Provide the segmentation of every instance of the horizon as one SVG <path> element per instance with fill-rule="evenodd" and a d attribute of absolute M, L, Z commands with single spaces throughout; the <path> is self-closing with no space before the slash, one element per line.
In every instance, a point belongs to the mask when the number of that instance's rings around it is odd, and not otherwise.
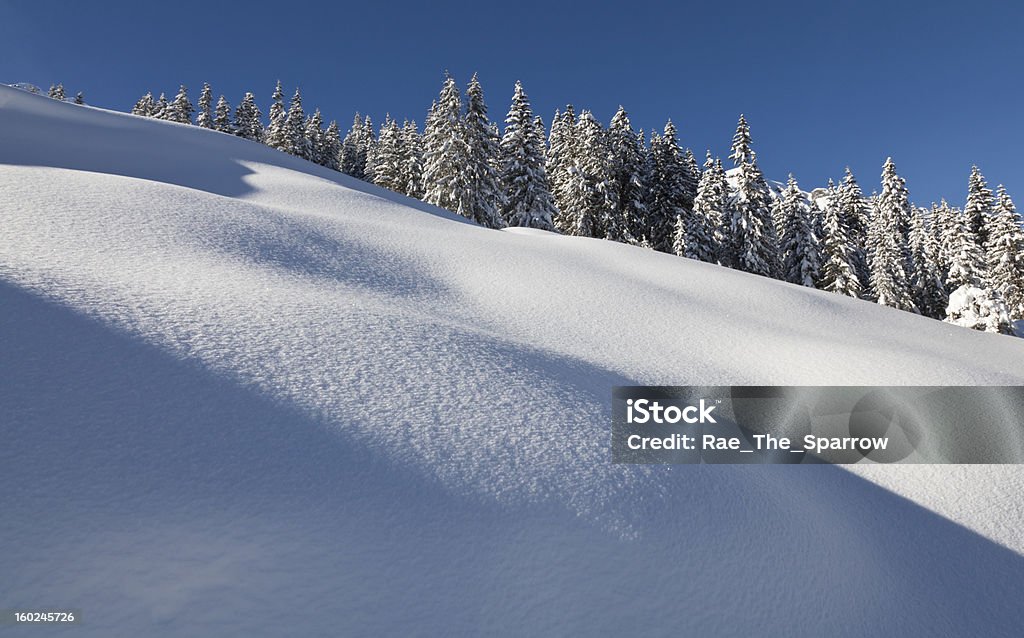
<path fill-rule="evenodd" d="M 884 159 L 892 157 L 917 206 L 945 200 L 962 206 L 972 165 L 978 165 L 992 189 L 1002 182 L 1012 196 L 1024 197 L 1021 161 L 1012 150 L 1024 142 L 1024 132 L 1009 126 L 1017 98 L 1024 90 L 1011 63 L 1024 46 L 1010 37 L 1012 16 L 1024 16 L 1024 10 L 975 7 L 964 17 L 955 3 L 932 5 L 923 11 L 868 2 L 826 16 L 809 3 L 793 1 L 767 8 L 743 1 L 726 7 L 685 6 L 660 10 L 643 3 L 631 5 L 631 20 L 644 29 L 607 39 L 592 36 L 622 23 L 606 4 L 591 5 L 586 15 L 556 16 L 532 2 L 522 3 L 536 47 L 518 47 L 516 56 L 502 54 L 523 38 L 518 21 L 498 20 L 502 12 L 457 1 L 427 8 L 394 2 L 387 12 L 354 5 L 305 7 L 299 16 L 304 38 L 267 45 L 276 35 L 266 19 L 270 3 L 256 2 L 229 21 L 197 20 L 205 5 L 186 0 L 172 13 L 118 1 L 95 7 L 9 0 L 0 4 L 0 30 L 6 51 L 0 62 L 0 77 L 6 83 L 29 82 L 43 89 L 60 82 L 71 95 L 81 90 L 90 105 L 126 112 L 146 92 L 173 94 L 184 83 L 194 103 L 204 81 L 235 106 L 245 91 L 252 91 L 265 115 L 276 80 L 282 80 L 287 97 L 299 86 L 308 111 L 317 108 L 347 131 L 356 112 L 372 117 L 376 129 L 386 114 L 422 123 L 449 69 L 461 88 L 478 72 L 491 118 L 503 127 L 515 80 L 522 81 L 535 112 L 549 127 L 553 113 L 568 103 L 591 112 L 606 126 L 621 103 L 636 130 L 660 130 L 669 118 L 678 126 L 680 142 L 702 160 L 706 149 L 725 159 L 740 112 L 747 116 L 761 167 L 768 179 L 784 181 L 791 172 L 807 192 L 839 178 L 849 165 L 867 195 L 877 188 Z M 461 39 L 444 32 L 446 14 L 458 14 Z M 926 28 L 928 37 L 905 37 L 909 30 Z M 964 88 L 935 95 L 934 86 Z M 1006 98 L 993 99 L 1000 78 Z M 896 72 L 877 74 L 886 60 Z M 804 23 L 795 25 L 792 16 L 803 15 Z M 702 60 L 696 51 L 714 50 Z M 674 79 L 688 70 L 688 80 Z"/>

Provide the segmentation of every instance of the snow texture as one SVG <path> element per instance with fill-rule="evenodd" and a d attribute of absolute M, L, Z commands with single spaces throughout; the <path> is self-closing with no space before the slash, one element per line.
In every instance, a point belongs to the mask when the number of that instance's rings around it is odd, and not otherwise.
<path fill-rule="evenodd" d="M 249 141 L 213 130 L 76 106 L 0 86 L 0 557 L 0 607 L 78 607 L 84 621 L 65 633 L 78 636 L 433 635 L 1016 635 L 1024 619 L 1023 472 L 1004 466 L 866 467 L 616 466 L 609 463 L 610 386 L 624 384 L 1024 384 L 1024 344 L 851 299 L 612 242 L 520 229 L 496 231 Z"/>

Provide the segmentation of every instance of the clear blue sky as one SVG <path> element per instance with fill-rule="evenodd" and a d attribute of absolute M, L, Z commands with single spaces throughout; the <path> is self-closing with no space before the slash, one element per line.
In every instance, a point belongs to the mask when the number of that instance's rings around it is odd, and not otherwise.
<path fill-rule="evenodd" d="M 146 90 L 173 92 L 182 81 L 196 93 L 204 80 L 235 104 L 246 89 L 255 92 L 265 112 L 275 80 L 303 88 L 306 107 L 317 106 L 347 127 L 356 109 L 379 121 L 385 112 L 421 121 L 448 68 L 462 85 L 477 70 L 493 117 L 503 120 L 516 78 L 522 80 L 536 110 L 548 123 L 555 108 L 569 102 L 592 111 L 606 124 L 619 103 L 625 105 L 635 126 L 660 128 L 669 116 L 677 123 L 683 143 L 702 156 L 704 148 L 725 156 L 739 112 L 747 114 L 763 169 L 770 178 L 782 180 L 791 170 L 805 187 L 820 185 L 850 164 L 867 193 L 875 189 L 885 156 L 892 155 L 916 202 L 924 204 L 943 196 L 959 203 L 964 198 L 970 165 L 977 162 L 992 185 L 1002 181 L 1024 204 L 1024 133 L 1019 120 L 1024 89 L 1024 8 L 1013 2 L 789 1 L 564 3 L 552 2 L 232 2 L 94 2 L 0 0 L 0 82 L 64 83 L 71 92 L 83 90 L 91 104 L 126 111 Z"/>

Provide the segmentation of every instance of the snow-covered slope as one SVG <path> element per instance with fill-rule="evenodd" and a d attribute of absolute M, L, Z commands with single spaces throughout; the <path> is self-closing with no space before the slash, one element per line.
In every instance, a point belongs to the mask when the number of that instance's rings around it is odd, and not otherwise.
<path fill-rule="evenodd" d="M 824 635 L 985 633 L 1010 636 L 1024 620 L 1018 593 L 1024 587 L 1022 473 L 1013 467 L 837 467 L 613 466 L 608 449 L 610 387 L 617 384 L 1016 384 L 1024 382 L 1024 341 L 974 332 L 884 308 L 627 246 L 532 231 L 494 231 L 252 143 L 206 130 L 66 104 L 0 86 L 0 512 L 0 607 L 73 607 L 83 612 L 77 635 L 684 634 Z"/>

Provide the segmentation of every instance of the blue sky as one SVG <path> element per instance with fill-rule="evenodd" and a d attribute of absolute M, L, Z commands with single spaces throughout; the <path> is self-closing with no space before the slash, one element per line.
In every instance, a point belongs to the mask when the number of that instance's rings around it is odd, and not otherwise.
<path fill-rule="evenodd" d="M 591 110 L 606 124 L 621 102 L 637 127 L 660 128 L 669 116 L 677 123 L 683 143 L 702 156 L 704 148 L 725 156 L 739 112 L 747 114 L 763 170 L 779 181 L 792 171 L 805 187 L 820 185 L 850 165 L 867 193 L 876 189 L 883 159 L 891 154 L 918 204 L 944 197 L 957 202 L 964 198 L 969 167 L 977 162 L 993 187 L 999 181 L 1024 202 L 1024 131 L 1018 121 L 1024 89 L 1024 8 L 1009 2 L 794 2 L 631 2 L 571 5 L 553 2 L 235 2 L 89 2 L 0 0 L 0 82 L 64 83 L 71 92 L 82 90 L 91 104 L 126 111 L 145 90 L 173 92 L 182 81 L 196 93 L 204 80 L 235 104 L 246 89 L 254 91 L 265 111 L 275 81 L 302 88 L 306 107 L 317 106 L 347 127 L 356 109 L 378 120 L 387 112 L 421 122 L 447 68 L 462 85 L 477 70 L 493 117 L 503 120 L 516 78 L 522 80 L 536 110 L 548 123 L 554 109 L 568 102 Z"/>

